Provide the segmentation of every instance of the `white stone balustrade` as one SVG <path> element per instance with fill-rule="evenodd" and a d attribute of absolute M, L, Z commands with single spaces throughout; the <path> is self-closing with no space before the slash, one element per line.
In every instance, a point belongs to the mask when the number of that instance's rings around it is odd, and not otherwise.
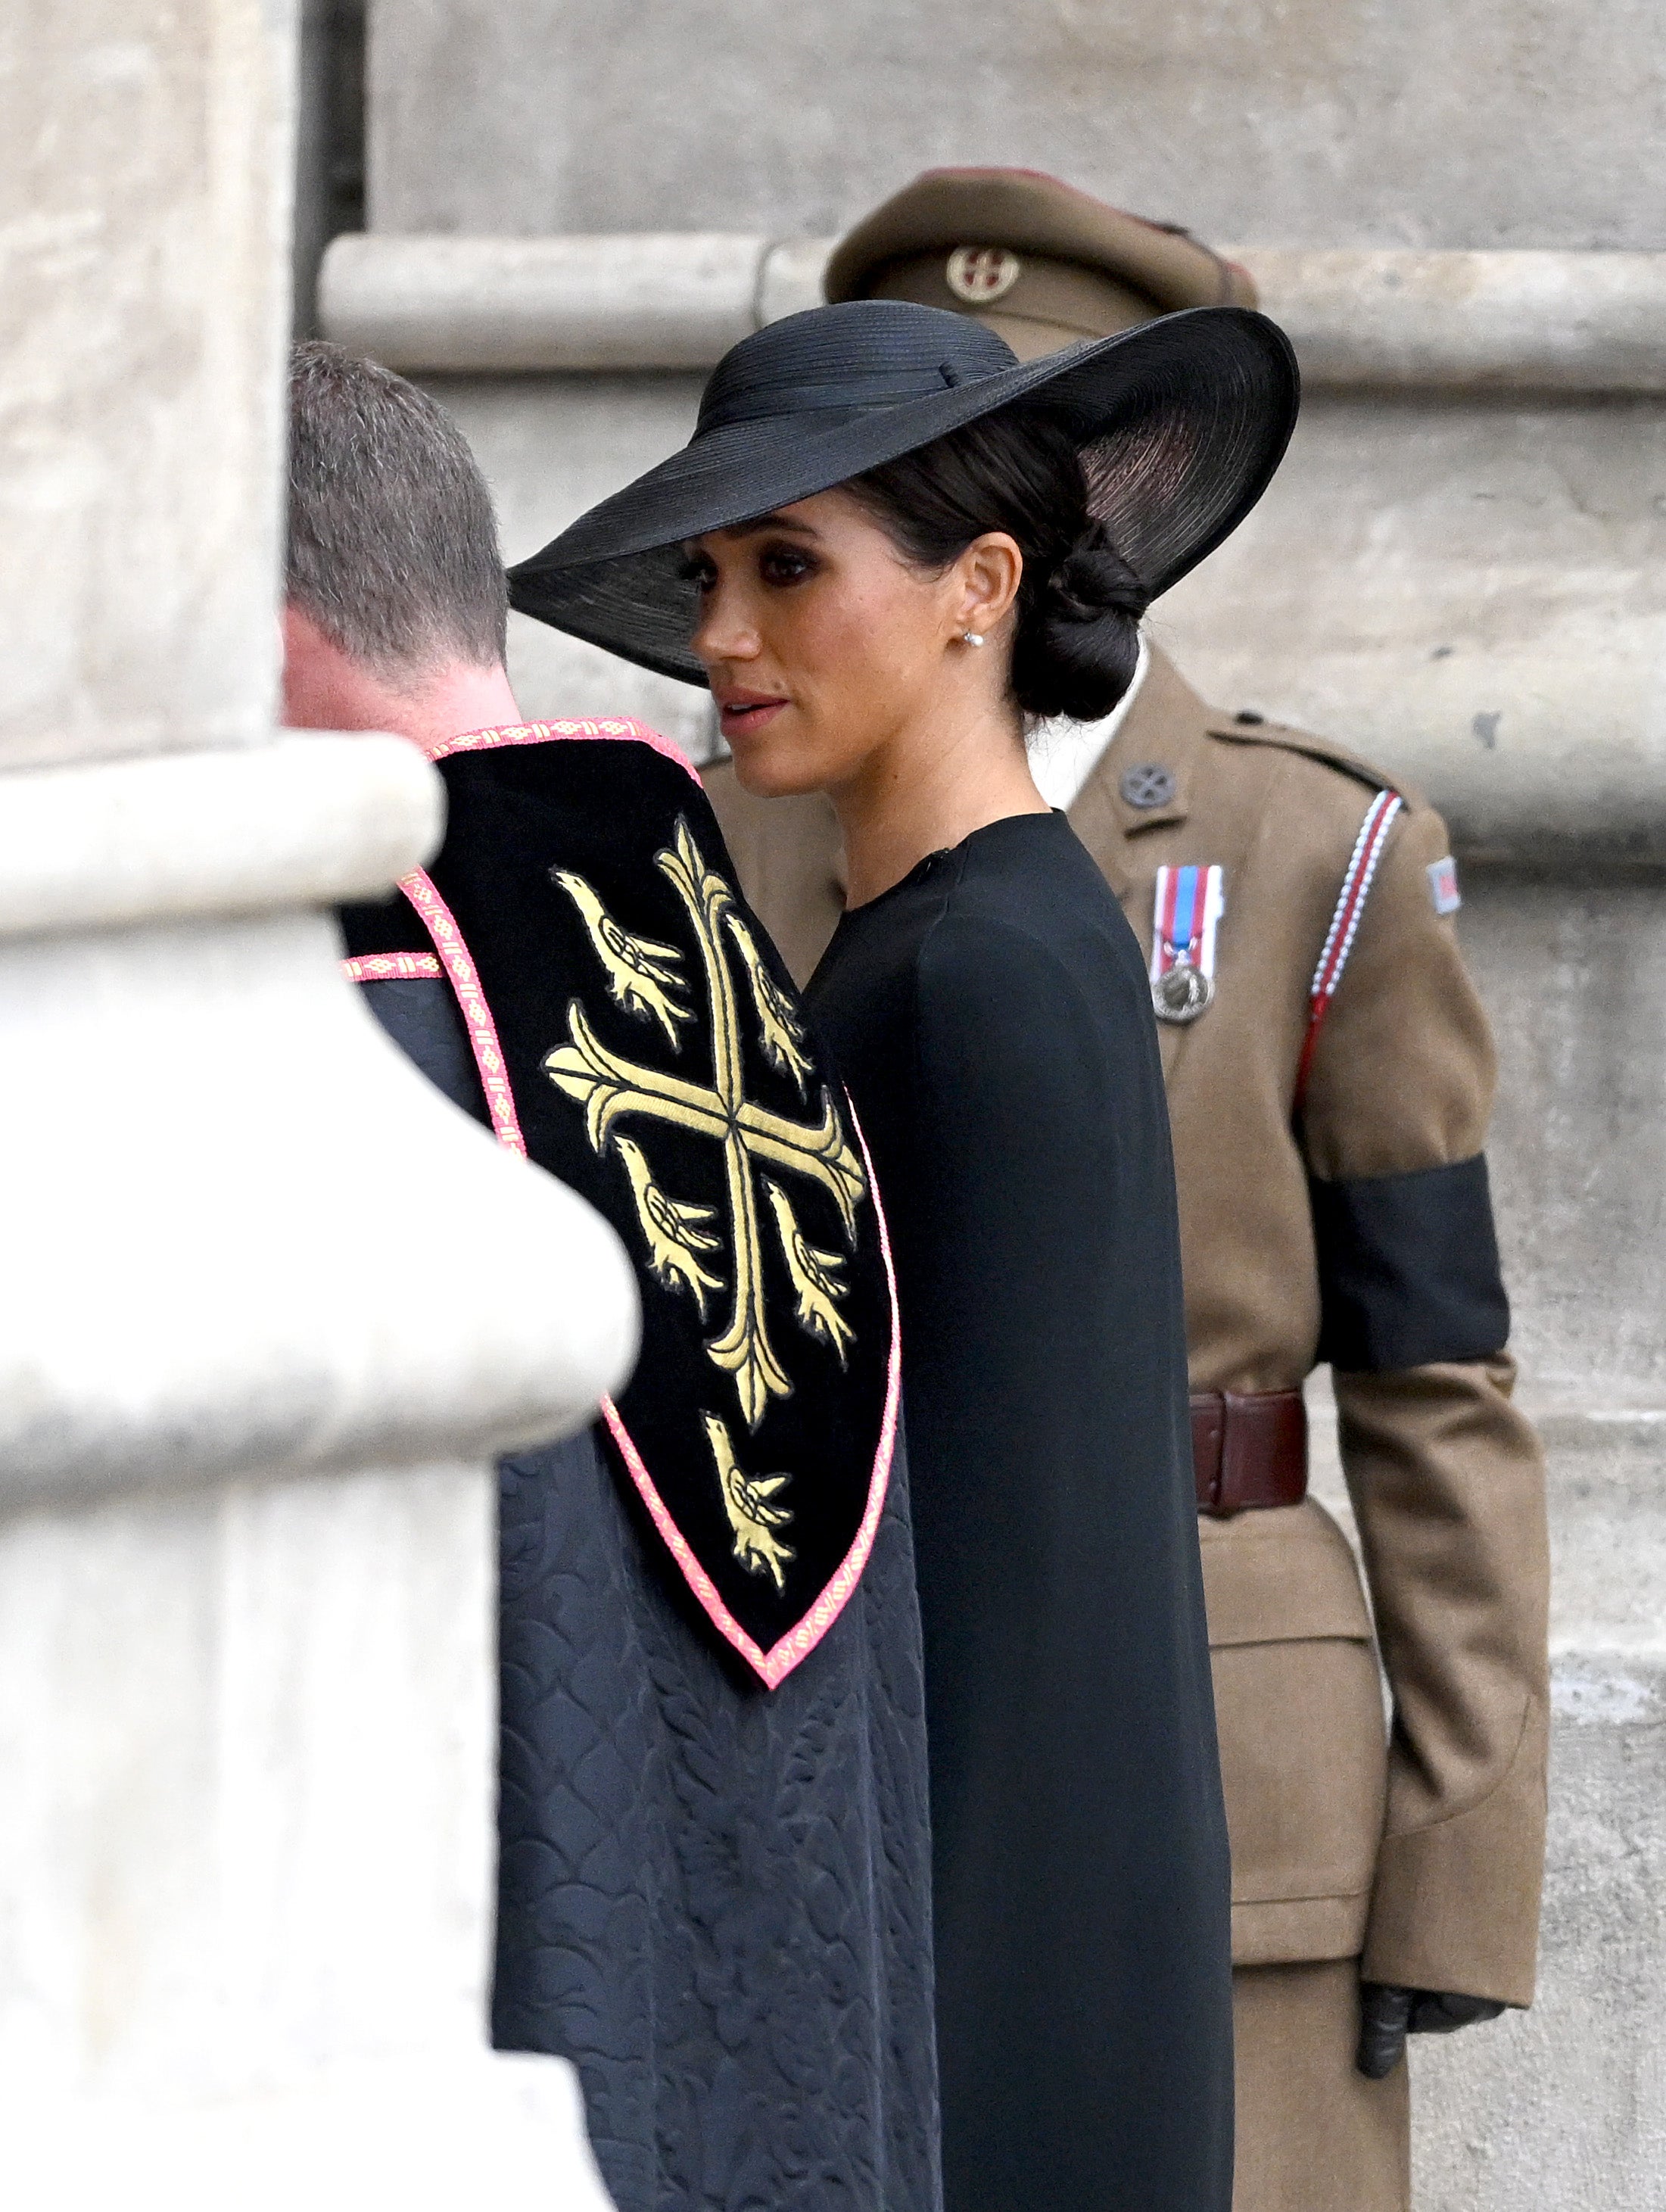
<path fill-rule="evenodd" d="M 569 2066 L 488 2051 L 485 2015 L 494 1862 L 494 1454 L 581 1425 L 635 1358 L 635 1282 L 614 1235 L 574 1194 L 502 1151 L 401 1060 L 342 974 L 332 902 L 380 895 L 436 845 L 444 794 L 430 766 L 398 740 L 274 732 L 293 18 L 283 0 L 192 0 L 147 15 L 88 0 L 20 14 L 0 91 L 7 347 L 0 366 L 0 2199 L 18 2212 L 447 2212 L 487 2202 L 606 2212 Z"/>

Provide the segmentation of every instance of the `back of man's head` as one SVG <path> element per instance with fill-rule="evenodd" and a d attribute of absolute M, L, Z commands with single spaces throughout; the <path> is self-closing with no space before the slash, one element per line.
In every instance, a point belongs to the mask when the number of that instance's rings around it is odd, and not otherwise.
<path fill-rule="evenodd" d="M 500 665 L 506 651 L 507 591 L 489 494 L 477 465 L 457 428 L 429 397 L 396 374 L 323 341 L 307 341 L 292 349 L 287 599 L 337 647 L 390 684 L 415 681 L 458 662 L 482 668 Z"/>

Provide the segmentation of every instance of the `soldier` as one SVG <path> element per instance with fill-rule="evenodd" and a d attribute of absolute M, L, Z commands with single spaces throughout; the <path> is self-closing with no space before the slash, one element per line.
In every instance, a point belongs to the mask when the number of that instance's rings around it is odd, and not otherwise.
<path fill-rule="evenodd" d="M 1511 1397 L 1514 1371 L 1482 1151 L 1495 1075 L 1490 1035 L 1455 941 L 1456 878 L 1444 824 L 1428 804 L 1327 739 L 1205 704 L 1148 639 L 1134 688 L 1110 721 L 1041 744 L 1037 779 L 1092 853 L 1150 951 L 1179 1180 L 1198 1501 L 1232 1857 L 1238 2130 L 1237 2212 L 1402 2212 L 1410 2201 L 1406 2035 L 1488 2020 L 1532 1998 L 1545 1816 L 1547 1566 L 1542 1458 Z M 1256 302 L 1249 274 L 1175 228 L 1146 223 L 1036 173 L 970 168 L 927 173 L 855 227 L 828 264 L 827 296 L 909 299 L 976 314 L 1027 358 L 1194 305 Z M 747 893 L 800 979 L 811 971 L 842 908 L 836 827 L 824 799 L 754 799 L 720 763 L 705 778 Z M 1371 1601 L 1337 1522 L 1308 1496 L 1304 1379 L 1322 1361 L 1334 1370 L 1342 1462 L 1359 1530 Z M 1392 1699 L 1385 1743 L 1378 1659 Z"/>

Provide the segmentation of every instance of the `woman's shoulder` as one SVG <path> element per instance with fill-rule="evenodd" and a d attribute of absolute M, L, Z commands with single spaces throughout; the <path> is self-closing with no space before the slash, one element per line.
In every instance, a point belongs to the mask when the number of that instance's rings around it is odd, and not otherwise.
<path fill-rule="evenodd" d="M 1009 991 L 1026 984 L 1053 993 L 1066 986 L 1094 993 L 1131 977 L 1143 993 L 1143 964 L 1122 911 L 1103 876 L 1062 816 L 1017 817 L 974 834 L 952 855 L 932 926 L 920 939 L 916 963 L 922 977 L 939 986 L 962 980 L 974 989 Z"/>
<path fill-rule="evenodd" d="M 952 1012 L 981 1021 L 1034 1016 L 1091 996 L 1091 963 L 1043 915 L 1027 915 L 970 893 L 956 892 L 946 897 L 939 914 L 918 941 L 911 963 L 915 1004 L 922 1018 Z"/>
<path fill-rule="evenodd" d="M 1049 1144 L 1097 1143 L 1107 1130 L 1138 1116 L 1162 1096 L 1151 995 L 1136 947 L 1118 909 L 1112 919 L 1128 942 L 1072 913 L 1067 897 L 1015 898 L 1012 878 L 993 889 L 970 869 L 960 877 L 917 949 L 909 993 L 913 1061 L 938 1121 L 964 1127 L 971 1101 L 1000 1128 L 1049 1133 Z"/>
<path fill-rule="evenodd" d="M 1141 957 L 1109 886 L 1061 816 L 1025 816 L 998 821 L 924 862 L 903 885 L 848 917 L 814 981 L 810 998 L 830 1008 L 854 999 L 871 1018 L 883 1003 L 905 1016 L 957 1009 L 975 1018 L 997 1010 L 1006 1019 L 1025 1006 L 1057 1012 L 1064 1002 L 1104 1005 L 1107 994 L 1149 1005 Z"/>

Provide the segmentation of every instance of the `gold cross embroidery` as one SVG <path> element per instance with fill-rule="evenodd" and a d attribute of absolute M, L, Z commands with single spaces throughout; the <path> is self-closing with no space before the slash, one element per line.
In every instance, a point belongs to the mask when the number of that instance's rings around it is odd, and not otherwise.
<path fill-rule="evenodd" d="M 672 844 L 655 857 L 692 921 L 703 968 L 712 1035 L 712 1082 L 696 1083 L 621 1057 L 600 1043 L 577 999 L 569 1005 L 569 1040 L 542 1063 L 553 1083 L 585 1109 L 587 1134 L 598 1154 L 616 1151 L 627 1174 L 654 1272 L 668 1288 L 679 1285 L 693 1297 L 703 1322 L 708 1296 L 725 1286 L 711 1264 L 726 1249 L 731 1269 L 729 1321 L 706 1348 L 715 1364 L 732 1374 L 747 1427 L 756 1431 L 772 1397 L 789 1395 L 793 1386 L 772 1346 L 765 1309 L 758 1182 L 762 1181 L 796 1300 L 797 1323 L 843 1357 L 851 1333 L 841 1313 L 843 1257 L 812 1246 L 800 1231 L 788 1194 L 765 1169 L 814 1181 L 832 1195 L 854 1249 L 857 1207 L 866 1193 L 866 1175 L 830 1091 L 822 1088 L 819 1121 L 792 1119 L 765 1109 L 745 1096 L 740 1014 L 728 943 L 738 951 L 764 1058 L 805 1091 L 811 1067 L 796 1011 L 767 970 L 725 880 L 704 864 L 685 819 L 679 817 Z M 681 1026 L 689 1018 L 682 951 L 622 930 L 581 878 L 555 872 L 583 920 L 617 1003 L 639 1018 L 656 1021 L 678 1051 Z M 715 1231 L 717 1209 L 675 1200 L 659 1185 L 641 1146 L 615 1133 L 629 1119 L 674 1124 L 721 1146 L 726 1172 L 727 1239 Z"/>

